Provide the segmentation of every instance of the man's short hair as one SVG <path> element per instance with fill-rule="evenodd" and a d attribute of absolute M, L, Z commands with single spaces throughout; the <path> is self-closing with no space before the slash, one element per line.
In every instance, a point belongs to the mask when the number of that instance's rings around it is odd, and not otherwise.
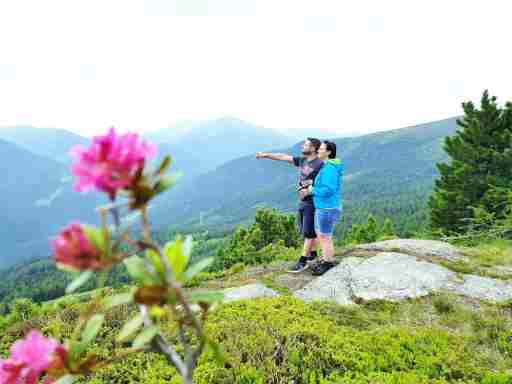
<path fill-rule="evenodd" d="M 329 158 L 332 159 L 336 158 L 336 144 L 333 142 L 325 140 L 323 143 L 325 144 L 327 152 L 328 151 L 330 151 Z"/>
<path fill-rule="evenodd" d="M 310 138 L 308 137 L 307 139 L 313 146 L 315 150 L 315 152 L 318 152 L 319 148 L 320 148 L 321 142 L 319 139 L 315 138 Z"/>

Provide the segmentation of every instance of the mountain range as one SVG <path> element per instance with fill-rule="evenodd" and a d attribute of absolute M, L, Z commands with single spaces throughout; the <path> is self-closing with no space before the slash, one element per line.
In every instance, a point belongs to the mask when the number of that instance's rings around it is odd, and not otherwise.
<path fill-rule="evenodd" d="M 372 207 L 387 202 L 393 203 L 396 209 L 402 210 L 403 206 L 394 203 L 400 201 L 414 209 L 417 198 L 425 199 L 432 187 L 433 181 L 437 174 L 436 163 L 447 159 L 442 146 L 445 137 L 454 134 L 457 126 L 455 117 L 434 122 L 356 137 L 335 139 L 339 156 L 345 164 L 344 187 L 344 207 L 353 210 L 365 205 L 368 213 L 372 213 Z M 257 160 L 253 154 L 229 162 L 191 181 L 185 181 L 180 188 L 157 201 L 154 211 L 155 219 L 159 224 L 171 225 L 169 217 L 178 228 L 229 228 L 252 217 L 256 208 L 263 206 L 272 206 L 287 212 L 294 212 L 297 202 L 295 190 L 297 175 L 296 169 L 288 164 L 264 159 Z M 300 155 L 301 142 L 288 148 L 274 150 L 295 155 Z"/>
<path fill-rule="evenodd" d="M 98 219 L 94 209 L 98 204 L 106 203 L 106 199 L 97 193 L 83 196 L 72 191 L 72 180 L 69 169 L 71 159 L 68 154 L 70 148 L 75 145 L 88 146 L 90 139 L 62 129 L 38 128 L 28 126 L 0 127 L 0 170 L 4 176 L 0 189 L 2 196 L 0 203 L 0 216 L 5 224 L 0 227 L 0 239 L 3 245 L 0 255 L 0 269 L 31 258 L 49 255 L 49 239 L 63 226 L 75 219 L 90 223 L 97 223 Z M 158 145 L 159 159 L 170 153 L 173 158 L 173 169 L 183 171 L 182 182 L 190 181 L 202 173 L 213 170 L 223 163 L 253 152 L 259 148 L 270 149 L 277 146 L 290 145 L 298 139 L 274 130 L 261 127 L 233 118 L 225 117 L 211 121 L 183 123 L 179 126 L 148 133 L 142 136 Z"/>
<path fill-rule="evenodd" d="M 208 229 L 229 229 L 238 224 L 250 221 L 256 208 L 262 206 L 272 206 L 287 212 L 293 212 L 297 202 L 295 194 L 296 169 L 284 163 L 255 159 L 254 152 L 262 150 L 300 154 L 299 137 L 293 137 L 232 118 L 222 118 L 216 120 L 190 124 L 180 130 L 167 129 L 143 135 L 158 144 L 160 156 L 170 153 L 175 161 L 173 169 L 181 169 L 185 175 L 174 189 L 155 200 L 150 213 L 155 229 L 171 227 L 186 231 Z M 0 128 L 0 170 L 4 176 L 1 188 L 0 214 L 4 223 L 0 228 L 0 239 L 3 245 L 0 255 L 0 269 L 29 258 L 49 255 L 49 238 L 64 225 L 75 219 L 92 223 L 98 222 L 94 207 L 107 201 L 98 194 L 83 196 L 72 191 L 67 152 L 74 144 L 86 145 L 91 140 L 63 130 L 24 127 Z M 346 166 L 344 197 L 347 214 L 357 209 L 371 210 L 372 205 L 388 201 L 401 201 L 406 205 L 419 196 L 424 197 L 429 190 L 436 175 L 435 163 L 446 158 L 442 148 L 443 137 L 453 134 L 456 128 L 455 118 L 368 135 L 335 139 L 339 154 Z M 178 131 L 177 138 L 173 138 L 173 131 Z"/>
<path fill-rule="evenodd" d="M 101 201 L 97 198 L 85 199 L 77 193 L 72 192 L 69 172 L 64 164 L 44 156 L 38 155 L 6 141 L 0 139 L 0 173 L 3 179 L 0 185 L 0 193 L 2 197 L 0 204 L 0 215 L 2 222 L 0 229 L 0 239 L 2 243 L 2 249 L 0 253 L 0 263 L 2 267 L 14 264 L 20 260 L 26 259 L 48 254 L 49 237 L 57 232 L 60 226 L 66 224 L 75 218 L 80 218 L 86 222 L 96 222 L 92 210 L 95 205 Z"/>
<path fill-rule="evenodd" d="M 29 126 L 17 126 L 13 127 L 0 127 L 0 139 L 10 142 L 18 146 L 35 154 L 55 160 L 62 163 L 69 163 L 70 158 L 68 152 L 71 146 L 76 145 L 87 145 L 89 139 L 63 129 L 58 129 L 46 128 L 42 129 Z"/>

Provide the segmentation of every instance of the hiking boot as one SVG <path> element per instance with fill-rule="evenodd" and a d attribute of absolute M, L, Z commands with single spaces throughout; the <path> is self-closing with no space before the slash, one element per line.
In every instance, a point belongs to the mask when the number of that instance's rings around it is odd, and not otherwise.
<path fill-rule="evenodd" d="M 305 257 L 307 263 L 309 267 L 310 267 L 315 264 L 318 263 L 318 259 L 320 259 L 316 256 L 309 256 Z"/>
<path fill-rule="evenodd" d="M 308 262 L 311 259 L 308 257 L 302 256 L 294 266 L 287 271 L 290 273 L 299 273 L 305 270 L 309 267 Z"/>
<path fill-rule="evenodd" d="M 312 271 L 312 275 L 317 276 L 323 275 L 326 272 L 332 268 L 337 264 L 333 263 L 335 262 L 321 261 L 320 262 L 313 266 L 311 270 Z"/>
<path fill-rule="evenodd" d="M 310 270 L 312 271 L 316 269 L 320 263 L 321 264 L 324 261 L 319 258 L 313 258 L 308 262 Z"/>

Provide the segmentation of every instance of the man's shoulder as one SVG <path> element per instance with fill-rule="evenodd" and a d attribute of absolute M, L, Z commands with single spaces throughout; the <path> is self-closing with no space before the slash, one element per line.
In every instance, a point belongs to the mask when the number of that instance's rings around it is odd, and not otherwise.
<path fill-rule="evenodd" d="M 302 166 L 306 160 L 305 157 L 301 156 L 293 156 L 293 161 L 294 165 L 298 166 Z"/>

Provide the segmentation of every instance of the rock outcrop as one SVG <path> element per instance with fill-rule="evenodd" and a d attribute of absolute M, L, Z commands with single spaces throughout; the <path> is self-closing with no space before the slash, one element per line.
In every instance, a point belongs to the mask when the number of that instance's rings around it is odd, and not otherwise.
<path fill-rule="evenodd" d="M 311 276 L 307 271 L 300 274 L 282 274 L 275 276 L 276 270 L 271 270 L 274 275 L 273 282 L 285 288 L 295 296 L 305 301 L 324 300 L 331 300 L 344 305 L 360 303 L 375 299 L 395 301 L 424 296 L 435 293 L 447 292 L 475 299 L 496 302 L 503 302 L 512 299 L 512 281 L 455 272 L 438 263 L 465 261 L 467 257 L 457 248 L 444 242 L 427 240 L 398 239 L 356 246 L 346 251 L 339 264 L 320 277 Z M 225 290 L 226 301 L 252 298 L 277 296 L 278 293 L 260 283 Z M 511 267 L 500 267 L 504 269 Z"/>

